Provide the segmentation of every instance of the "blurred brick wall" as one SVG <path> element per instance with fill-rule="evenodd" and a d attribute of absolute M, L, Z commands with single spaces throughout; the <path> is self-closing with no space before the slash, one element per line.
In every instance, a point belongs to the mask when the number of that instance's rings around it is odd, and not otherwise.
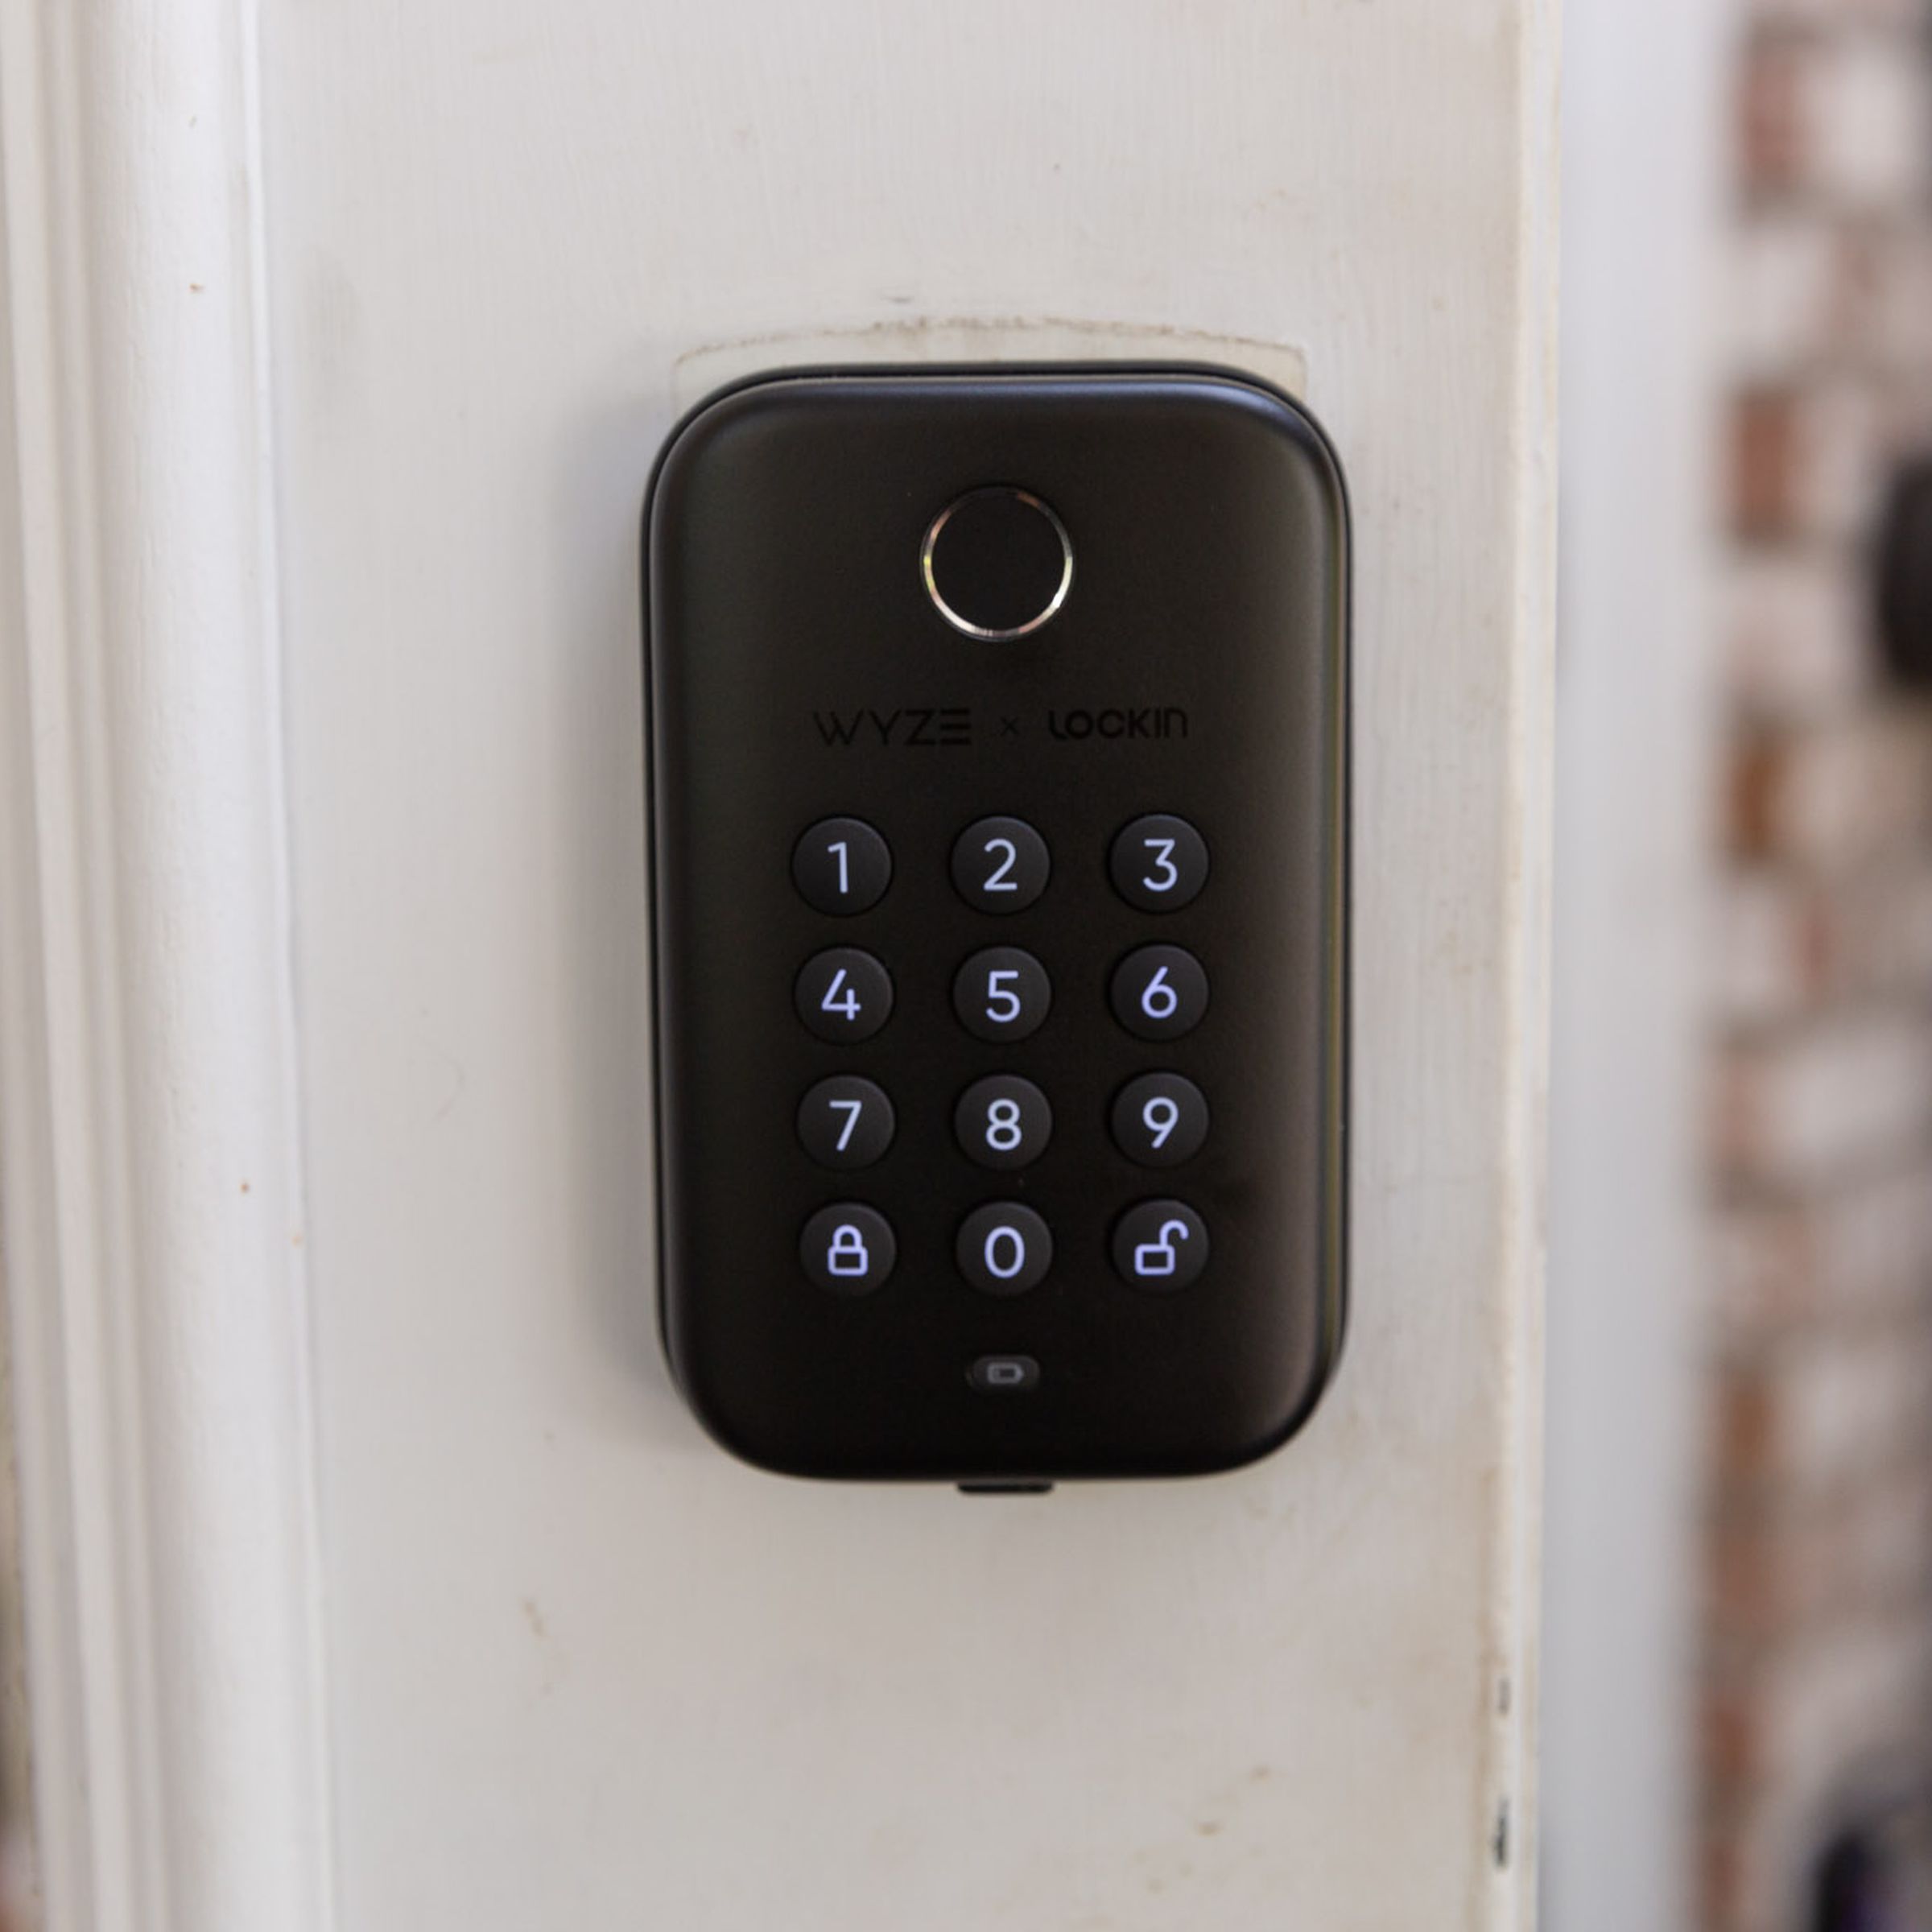
<path fill-rule="evenodd" d="M 1895 457 L 1932 444 L 1932 43 L 1918 0 L 1741 0 L 1737 56 L 1736 196 L 1729 288 L 1724 898 L 1712 943 L 1719 976 L 1712 1163 L 1715 1228 L 1702 1732 L 1704 1924 L 1710 1932 L 1790 1932 L 1804 1926 L 1810 1864 L 1841 1817 L 1923 1787 L 1932 1718 L 1932 709 L 1883 686 L 1868 638 L 1866 551 L 1875 508 Z"/>

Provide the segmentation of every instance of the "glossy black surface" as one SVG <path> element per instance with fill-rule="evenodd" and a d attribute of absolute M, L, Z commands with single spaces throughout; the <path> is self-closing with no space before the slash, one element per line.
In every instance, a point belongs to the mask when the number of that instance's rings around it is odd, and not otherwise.
<path fill-rule="evenodd" d="M 675 431 L 652 485 L 646 545 L 663 1335 L 679 1386 L 718 1440 L 748 1460 L 797 1474 L 977 1481 L 1208 1472 L 1266 1453 L 1312 1409 L 1340 1347 L 1344 1298 L 1347 522 L 1340 476 L 1326 444 L 1295 405 L 1249 381 L 1202 370 L 819 373 L 768 378 L 715 398 Z M 1026 638 L 981 642 L 951 627 L 925 592 L 919 551 L 937 514 L 971 489 L 1004 483 L 1038 493 L 1065 524 L 1078 564 L 1063 608 Z M 1130 1079 L 1164 1068 L 1195 1083 L 1213 1119 L 1198 1153 L 1154 1177 L 1116 1146 L 1109 1113 Z M 818 911 L 793 885 L 793 854 L 808 828 L 836 817 L 864 820 L 891 848 L 890 890 L 863 913 Z M 876 1166 L 831 1174 L 799 1142 L 798 1109 L 816 1081 L 849 1072 L 890 1093 L 897 1131 Z M 1177 910 L 1142 910 L 1117 890 L 1109 862 L 1121 829 L 1150 814 L 1177 815 L 1199 833 L 1208 862 L 1199 896 Z M 993 815 L 1024 820 L 1051 852 L 1051 877 L 1033 904 L 994 916 L 963 899 L 952 872 L 961 833 Z M 955 1112 L 976 1080 L 1009 1072 L 1034 1083 L 1051 1104 L 1052 1135 L 1030 1166 L 991 1173 L 960 1147 Z M 1211 994 L 1192 1030 L 1153 1045 L 1126 1030 L 1109 1002 L 1122 962 L 1150 944 L 1185 949 Z M 976 1038 L 954 1010 L 962 965 L 998 946 L 1037 958 L 1051 985 L 1051 1010 L 1026 1038 Z M 870 1037 L 814 1038 L 794 1000 L 805 963 L 841 947 L 862 950 L 890 978 L 890 1014 Z M 1024 1292 L 988 1293 L 961 1276 L 959 1241 L 976 1209 L 1024 1206 L 1051 1234 L 1052 1265 Z M 871 1208 L 891 1229 L 893 1270 L 877 1285 L 805 1265 L 802 1231 L 828 1207 Z M 1129 1211 L 1170 1198 L 1198 1220 L 1176 1253 L 1207 1255 L 1195 1279 L 1129 1286 L 1116 1261 L 1162 1234 Z"/>

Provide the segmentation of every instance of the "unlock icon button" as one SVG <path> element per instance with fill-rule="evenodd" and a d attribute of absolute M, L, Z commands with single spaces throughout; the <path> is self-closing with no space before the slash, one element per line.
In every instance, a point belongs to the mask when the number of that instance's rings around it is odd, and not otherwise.
<path fill-rule="evenodd" d="M 799 1258 L 806 1275 L 819 1287 L 845 1297 L 866 1294 L 884 1285 L 896 1261 L 896 1241 L 890 1224 L 879 1211 L 861 1203 L 839 1203 L 820 1210 L 807 1221 L 799 1240 Z"/>
<path fill-rule="evenodd" d="M 1175 1290 L 1189 1286 L 1200 1276 L 1208 1261 L 1210 1245 L 1206 1224 L 1195 1210 L 1179 1200 L 1159 1199 L 1142 1202 L 1126 1211 L 1116 1224 L 1111 1248 L 1117 1271 L 1132 1285 L 1158 1292 Z"/>

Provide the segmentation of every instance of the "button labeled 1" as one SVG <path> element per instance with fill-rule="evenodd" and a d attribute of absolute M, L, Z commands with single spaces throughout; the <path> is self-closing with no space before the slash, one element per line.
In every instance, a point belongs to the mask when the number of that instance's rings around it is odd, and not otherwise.
<path fill-rule="evenodd" d="M 792 857 L 792 877 L 800 895 L 817 911 L 838 916 L 853 915 L 870 909 L 884 897 L 892 878 L 892 861 L 886 840 L 873 827 L 855 818 L 834 817 L 816 823 L 800 838 Z"/>

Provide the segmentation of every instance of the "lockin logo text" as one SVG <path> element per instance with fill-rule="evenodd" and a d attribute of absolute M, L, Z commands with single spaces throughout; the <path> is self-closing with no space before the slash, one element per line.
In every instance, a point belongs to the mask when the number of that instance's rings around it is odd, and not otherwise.
<path fill-rule="evenodd" d="M 970 708 L 953 706 L 933 708 L 910 707 L 888 712 L 868 708 L 846 712 L 813 712 L 814 721 L 823 743 L 828 746 L 873 745 L 914 748 L 965 748 L 972 745 L 972 714 Z"/>
<path fill-rule="evenodd" d="M 1047 712 L 1046 724 L 1050 736 L 1059 741 L 1075 741 L 1096 737 L 1105 739 L 1151 739 L 1186 738 L 1190 724 L 1187 711 L 1179 707 L 1146 707 L 1127 709 L 1111 708 L 1095 711 L 1083 708 Z"/>

